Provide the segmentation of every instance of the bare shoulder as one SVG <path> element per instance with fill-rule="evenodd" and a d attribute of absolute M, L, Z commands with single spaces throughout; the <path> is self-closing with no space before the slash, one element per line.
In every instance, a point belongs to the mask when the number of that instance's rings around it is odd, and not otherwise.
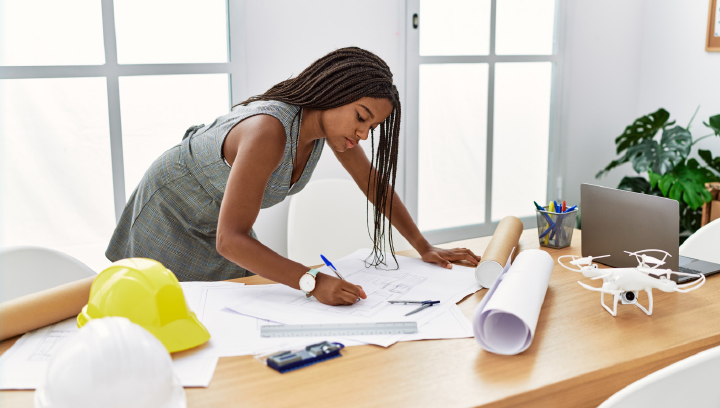
<path fill-rule="evenodd" d="M 286 141 L 286 136 L 285 129 L 280 121 L 276 118 L 272 116 L 264 114 L 258 114 L 245 119 L 232 128 L 228 134 L 223 145 L 223 154 L 228 163 L 232 166 L 238 155 L 245 156 L 251 156 L 255 159 L 266 160 L 278 164 L 282 158 L 284 152 Z"/>

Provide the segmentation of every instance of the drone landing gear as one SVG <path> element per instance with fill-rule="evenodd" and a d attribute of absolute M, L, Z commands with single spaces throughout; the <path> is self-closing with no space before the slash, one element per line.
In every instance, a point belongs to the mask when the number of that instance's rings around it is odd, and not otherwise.
<path fill-rule="evenodd" d="M 604 298 L 605 292 L 601 292 L 601 303 L 602 307 L 606 310 L 614 317 L 617 315 L 617 306 L 619 299 L 620 295 L 618 294 L 614 294 L 613 297 L 613 309 L 611 310 L 605 303 Z"/>
<path fill-rule="evenodd" d="M 648 300 L 649 304 L 647 309 L 640 304 L 638 298 L 638 302 L 634 304 L 649 316 L 652 314 L 653 308 L 653 299 L 651 290 L 645 290 L 648 296 Z"/>
<path fill-rule="evenodd" d="M 613 317 L 617 316 L 617 306 L 623 294 L 615 292 L 616 293 L 608 293 L 613 295 L 613 309 L 606 305 L 604 299 L 604 295 L 609 292 L 601 291 L 601 304 L 604 309 L 610 313 Z M 653 309 L 653 299 L 651 290 L 645 290 L 648 296 L 648 308 L 646 308 L 639 303 L 639 298 L 633 304 L 643 311 L 646 315 L 651 316 Z"/>

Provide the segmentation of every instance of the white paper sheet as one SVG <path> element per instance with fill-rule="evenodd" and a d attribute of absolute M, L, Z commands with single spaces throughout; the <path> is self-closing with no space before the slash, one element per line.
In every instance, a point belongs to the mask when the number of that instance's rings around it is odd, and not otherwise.
<path fill-rule="evenodd" d="M 476 339 L 485 350 L 498 354 L 513 355 L 525 351 L 531 344 L 554 264 L 552 257 L 546 251 L 532 249 L 520 252 L 512 265 L 508 262 L 503 272 L 490 289 L 476 309 L 473 318 L 473 326 Z"/>
<path fill-rule="evenodd" d="M 239 314 L 225 307 L 230 303 L 241 300 L 273 290 L 274 285 L 258 285 L 244 286 L 230 284 L 222 286 L 215 285 L 199 286 L 197 291 L 187 291 L 188 302 L 197 305 L 196 314 L 211 334 L 211 339 L 205 344 L 193 350 L 194 353 L 202 355 L 229 356 L 250 355 L 269 350 L 280 350 L 301 348 L 305 346 L 323 341 L 336 341 L 348 346 L 360 345 L 366 343 L 343 338 L 312 337 L 292 338 L 261 338 L 260 331 L 262 326 L 278 323 Z"/>
<path fill-rule="evenodd" d="M 199 354 L 192 349 L 187 351 L 177 352 L 172 354 L 173 364 L 173 368 L 181 383 L 186 388 L 195 387 L 199 387 L 203 388 L 208 387 L 213 377 L 219 358 L 217 355 L 211 355 Z"/>
<path fill-rule="evenodd" d="M 351 338 L 343 337 L 331 337 L 264 338 L 260 336 L 261 326 L 276 323 L 240 314 L 224 307 L 229 303 L 247 298 L 274 289 L 271 285 L 236 286 L 232 285 L 199 287 L 197 291 L 187 291 L 188 302 L 197 305 L 196 314 L 212 335 L 211 341 L 191 351 L 201 355 L 233 356 L 269 353 L 275 351 L 298 349 L 322 341 L 340 342 L 347 347 L 371 343 L 388 346 L 396 341 L 410 341 L 415 340 L 472 337 L 472 326 L 456 305 L 420 327 L 418 333 L 399 338 L 395 336 L 359 336 Z"/>
<path fill-rule="evenodd" d="M 443 313 L 424 325 L 420 326 L 418 333 L 404 336 L 400 341 L 426 340 L 435 339 L 450 339 L 474 337 L 473 328 L 471 323 L 457 305 L 452 305 L 450 309 Z"/>
<path fill-rule="evenodd" d="M 447 311 L 464 297 L 480 289 L 474 277 L 474 269 L 455 265 L 451 271 L 421 260 L 399 256 L 400 270 L 383 270 L 365 266 L 365 261 L 371 250 L 363 249 L 333 263 L 348 281 L 362 286 L 369 297 L 351 306 L 327 306 L 312 298 L 306 298 L 302 292 L 283 285 L 266 285 L 272 288 L 232 303 L 227 307 L 241 314 L 285 324 L 312 324 L 368 322 L 415 321 L 420 327 Z M 409 316 L 403 316 L 418 305 L 393 305 L 386 301 L 397 299 L 422 300 L 440 300 L 441 303 Z M 384 336 L 357 336 L 350 339 L 386 347 L 404 339 L 404 335 L 386 335 Z M 319 271 L 333 274 L 327 268 L 323 267 Z M 437 339 L 443 336 L 439 333 Z"/>

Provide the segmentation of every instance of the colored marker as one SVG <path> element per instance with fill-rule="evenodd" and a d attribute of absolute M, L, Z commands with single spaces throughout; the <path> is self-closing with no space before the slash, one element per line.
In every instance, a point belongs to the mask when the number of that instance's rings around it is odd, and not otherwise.
<path fill-rule="evenodd" d="M 551 212 L 555 212 L 555 206 L 553 201 L 551 201 L 548 206 L 548 211 Z M 546 234 L 545 239 L 545 243 L 546 247 L 548 245 L 550 236 Z M 553 224 L 548 226 L 548 230 L 552 230 L 551 229 L 554 225 L 554 223 L 551 223 Z"/>
<path fill-rule="evenodd" d="M 553 224 L 552 220 L 551 219 L 546 212 L 547 210 L 538 204 L 537 202 L 533 201 L 534 205 L 536 206 L 537 210 L 541 211 L 541 213 L 548 222 L 549 224 Z"/>
<path fill-rule="evenodd" d="M 565 211 L 562 212 L 570 212 L 576 209 L 577 207 L 577 205 L 567 208 Z"/>

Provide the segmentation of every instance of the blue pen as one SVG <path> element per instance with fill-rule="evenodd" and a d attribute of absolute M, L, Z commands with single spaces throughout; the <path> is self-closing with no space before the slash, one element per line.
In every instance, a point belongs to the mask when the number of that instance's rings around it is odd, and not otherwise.
<path fill-rule="evenodd" d="M 321 254 L 320 256 L 324 263 L 333 270 L 336 275 L 342 280 L 345 280 L 343 276 L 340 275 L 340 274 L 331 262 L 325 257 Z"/>
<path fill-rule="evenodd" d="M 538 237 L 540 238 L 544 238 L 547 234 L 551 232 L 553 227 L 555 227 L 555 222 L 553 222 L 551 218 L 547 213 L 550 209 L 547 210 L 543 207 L 538 204 L 537 202 L 533 201 L 533 202 L 536 207 L 541 213 L 547 221 L 548 222 L 548 226 L 546 230 Z"/>
<path fill-rule="evenodd" d="M 565 213 L 570 212 L 576 209 L 577 207 L 577 205 L 570 207 L 566 209 Z"/>

